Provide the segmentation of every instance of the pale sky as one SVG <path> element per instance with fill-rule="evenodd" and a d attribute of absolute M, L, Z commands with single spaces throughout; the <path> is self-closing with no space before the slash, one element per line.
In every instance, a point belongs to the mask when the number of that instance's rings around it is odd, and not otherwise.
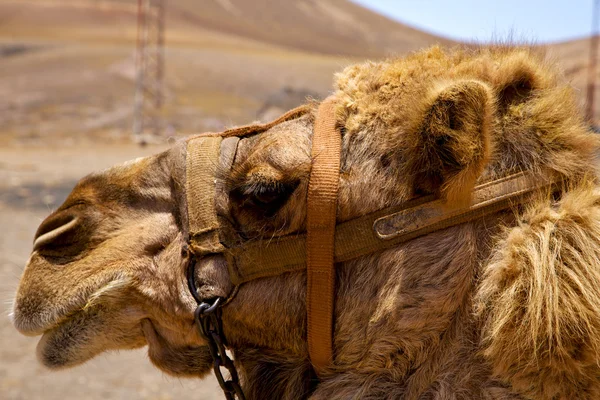
<path fill-rule="evenodd" d="M 420 29 L 455 39 L 485 41 L 492 39 L 505 39 L 511 36 L 514 42 L 523 39 L 539 43 L 560 41 L 588 36 L 591 34 L 593 0 L 503 0 L 499 1 L 481 0 L 351 0 L 357 3 L 377 11 L 399 21 Z"/>

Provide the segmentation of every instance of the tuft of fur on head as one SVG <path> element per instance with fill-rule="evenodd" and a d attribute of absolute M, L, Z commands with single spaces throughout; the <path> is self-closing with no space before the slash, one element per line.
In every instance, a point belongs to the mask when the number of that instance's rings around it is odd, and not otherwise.
<path fill-rule="evenodd" d="M 544 198 L 533 202 L 523 214 L 515 227 L 506 229 L 505 236 L 494 248 L 490 262 L 485 267 L 476 298 L 476 310 L 482 325 L 482 352 L 493 368 L 493 373 L 530 399 L 600 399 L 598 380 L 600 369 L 600 192 L 594 191 L 591 183 L 565 193 L 560 201 L 553 203 Z"/>

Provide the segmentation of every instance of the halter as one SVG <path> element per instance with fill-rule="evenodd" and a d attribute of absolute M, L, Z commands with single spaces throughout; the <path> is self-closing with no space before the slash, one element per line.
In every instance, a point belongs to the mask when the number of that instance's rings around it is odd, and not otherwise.
<path fill-rule="evenodd" d="M 517 173 L 474 187 L 469 204 L 460 206 L 449 204 L 431 195 L 421 197 L 337 224 L 336 217 L 340 162 L 341 132 L 337 123 L 335 98 L 329 97 L 319 107 L 314 127 L 311 153 L 313 162 L 308 185 L 306 231 L 262 240 L 241 241 L 227 234 L 227 223 L 219 216 L 216 199 L 227 194 L 221 182 L 215 178 L 216 169 L 229 170 L 234 162 L 240 138 L 262 133 L 283 122 L 299 118 L 310 112 L 308 105 L 293 109 L 274 121 L 266 124 L 245 126 L 218 133 L 207 133 L 187 139 L 186 187 L 189 227 L 189 247 L 193 255 L 188 271 L 188 285 L 199 305 L 195 318 L 203 336 L 207 338 L 215 361 L 215 371 L 227 398 L 243 397 L 232 362 L 225 353 L 223 336 L 220 330 L 219 303 L 214 307 L 198 297 L 194 281 L 195 258 L 201 258 L 210 254 L 222 254 L 226 257 L 230 278 L 235 287 L 252 280 L 295 271 L 307 270 L 307 334 L 309 357 L 317 376 L 333 364 L 333 324 L 335 273 L 334 265 L 393 247 L 429 233 L 474 220 L 525 202 L 536 192 L 559 182 L 549 174 Z M 225 382 L 220 371 L 221 366 L 231 371 L 232 380 Z M 213 354 L 213 347 L 223 350 Z"/>

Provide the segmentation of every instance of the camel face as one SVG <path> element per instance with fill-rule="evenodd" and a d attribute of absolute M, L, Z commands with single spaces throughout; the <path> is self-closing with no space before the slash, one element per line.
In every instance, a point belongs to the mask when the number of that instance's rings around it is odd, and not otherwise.
<path fill-rule="evenodd" d="M 80 363 L 107 349 L 134 348 L 146 344 L 140 321 L 160 321 L 171 330 L 181 330 L 178 336 L 188 341 L 198 340 L 189 320 L 185 325 L 181 315 L 191 307 L 185 287 L 176 278 L 185 268 L 181 249 L 185 242 L 180 231 L 180 215 L 172 191 L 173 181 L 168 166 L 172 152 L 157 156 L 139 159 L 84 178 L 76 186 L 63 205 L 48 217 L 41 225 L 36 234 L 33 252 L 25 269 L 16 298 L 13 317 L 15 326 L 23 333 L 29 335 L 43 335 L 38 347 L 38 357 L 48 367 L 63 367 Z M 158 331 L 164 328 L 157 324 L 154 328 Z"/>
<path fill-rule="evenodd" d="M 596 398 L 600 395 L 600 313 L 598 246 L 600 199 L 593 189 L 597 182 L 595 154 L 600 143 L 583 123 L 572 94 L 547 64 L 530 51 L 495 48 L 447 53 L 435 48 L 405 58 L 350 67 L 337 76 L 336 119 L 343 132 L 337 218 L 339 223 L 425 195 L 434 195 L 453 205 L 468 202 L 474 185 L 523 171 L 568 182 L 556 198 L 542 194 L 528 204 L 439 230 L 393 247 L 336 264 L 334 366 L 313 386 L 306 346 L 305 273 L 297 272 L 249 281 L 234 292 L 223 255 L 202 258 L 196 265 L 196 282 L 201 298 L 236 294 L 223 309 L 223 329 L 236 360 L 248 398 L 304 398 L 309 392 L 316 398 L 487 398 L 491 399 Z M 15 300 L 14 324 L 22 333 L 33 335 L 44 333 L 38 349 L 42 362 L 51 367 L 74 366 L 107 349 L 132 348 L 148 344 L 150 360 L 161 369 L 179 376 L 204 376 L 212 366 L 206 345 L 193 326 L 194 302 L 185 285 L 187 225 L 185 142 L 169 151 L 84 178 L 62 206 L 41 225 Z M 240 140 L 232 167 L 214 174 L 225 194 L 216 198 L 216 210 L 238 241 L 266 239 L 304 230 L 314 114 L 310 113 Z"/>

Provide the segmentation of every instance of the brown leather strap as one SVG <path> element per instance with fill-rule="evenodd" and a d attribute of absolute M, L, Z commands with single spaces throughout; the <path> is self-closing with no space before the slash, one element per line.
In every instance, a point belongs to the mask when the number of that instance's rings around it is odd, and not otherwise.
<path fill-rule="evenodd" d="M 463 207 L 453 207 L 442 200 L 429 196 L 419 198 L 338 224 L 336 228 L 334 258 L 335 263 L 344 262 L 362 256 L 384 250 L 426 234 L 452 226 L 467 222 L 524 203 L 536 192 L 550 190 L 551 185 L 559 185 L 561 180 L 552 176 L 550 172 L 537 174 L 522 172 L 477 186 L 473 191 L 471 203 Z M 242 246 L 229 248 L 226 253 L 231 280 L 237 285 L 254 279 L 282 274 L 288 272 L 304 270 L 306 265 L 306 234 L 293 234 L 264 241 L 245 242 Z"/>
<path fill-rule="evenodd" d="M 307 204 L 307 232 L 306 243 L 307 265 L 307 329 L 309 356 L 317 374 L 332 362 L 332 351 L 335 273 L 334 266 L 334 236 L 335 232 L 340 163 L 341 135 L 336 126 L 335 101 L 331 96 L 320 105 L 314 129 L 312 144 L 312 168 L 309 181 Z"/>
<path fill-rule="evenodd" d="M 278 125 L 284 122 L 299 118 L 307 114 L 312 110 L 312 106 L 309 103 L 295 108 L 287 112 L 276 119 L 267 123 L 259 124 L 251 124 L 228 129 L 222 132 L 205 132 L 197 135 L 191 136 L 186 139 L 187 141 L 194 140 L 201 137 L 223 137 L 221 138 L 236 137 L 241 138 L 258 134 L 266 131 L 277 125 Z"/>
<path fill-rule="evenodd" d="M 199 137 L 187 142 L 186 175 L 186 192 L 189 224 L 190 246 L 196 255 L 201 255 L 220 252 L 224 250 L 219 239 L 219 223 L 217 217 L 215 205 L 215 189 L 214 178 L 217 164 L 219 159 L 220 147 L 223 137 Z"/>

